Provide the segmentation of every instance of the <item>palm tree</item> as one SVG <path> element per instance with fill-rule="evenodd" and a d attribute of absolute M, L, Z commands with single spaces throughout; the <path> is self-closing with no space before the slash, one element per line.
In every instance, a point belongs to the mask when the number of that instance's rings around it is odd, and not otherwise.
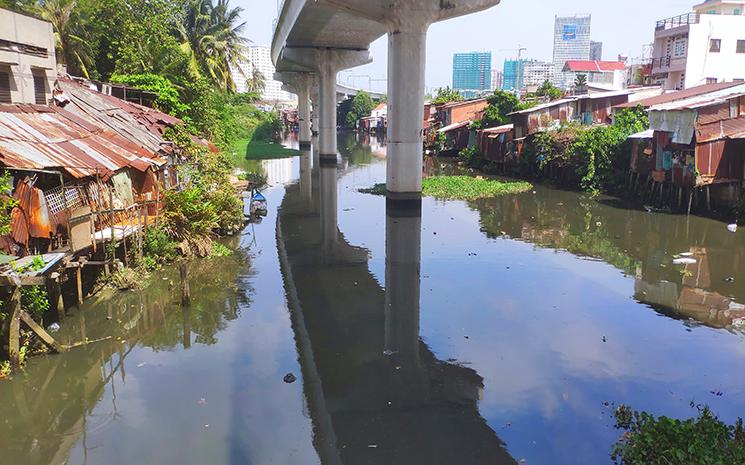
<path fill-rule="evenodd" d="M 266 80 L 264 75 L 256 66 L 252 66 L 252 70 L 251 77 L 247 79 L 246 83 L 247 91 L 248 92 L 260 94 L 265 90 Z"/>
<path fill-rule="evenodd" d="M 246 23 L 238 23 L 243 8 L 229 8 L 229 0 L 217 0 L 216 5 L 210 0 L 187 0 L 185 16 L 183 22 L 179 28 L 182 43 L 181 48 L 190 57 L 189 67 L 192 74 L 196 77 L 207 77 L 215 87 L 231 92 L 235 92 L 235 84 L 231 75 L 231 68 L 238 68 L 244 59 L 247 40 L 242 36 Z"/>
<path fill-rule="evenodd" d="M 587 76 L 584 74 L 577 74 L 575 80 L 574 84 L 575 86 L 575 90 L 578 92 L 583 92 L 586 90 L 587 82 Z"/>
<path fill-rule="evenodd" d="M 90 47 L 84 38 L 84 34 L 79 26 L 78 19 L 75 14 L 76 0 L 45 0 L 31 9 L 53 25 L 56 44 L 57 61 L 67 66 L 70 73 L 75 74 L 82 73 L 87 79 L 89 76 L 88 67 L 92 63 Z"/>

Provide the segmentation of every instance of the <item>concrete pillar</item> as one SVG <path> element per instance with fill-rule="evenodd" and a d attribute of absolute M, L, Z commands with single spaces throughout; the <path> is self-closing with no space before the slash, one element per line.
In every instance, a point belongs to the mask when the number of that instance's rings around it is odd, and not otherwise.
<path fill-rule="evenodd" d="M 388 208 L 386 218 L 386 256 L 385 279 L 385 328 L 383 353 L 389 356 L 395 356 L 396 360 L 410 367 L 419 365 L 420 274 L 421 262 L 421 213 L 408 210 L 399 210 Z"/>
<path fill-rule="evenodd" d="M 337 154 L 337 117 L 336 84 L 338 70 L 337 65 L 329 58 L 323 60 L 319 67 L 320 91 L 320 154 L 321 158 L 336 158 Z"/>
<path fill-rule="evenodd" d="M 282 53 L 282 59 L 294 64 L 314 71 L 318 74 L 319 82 L 319 97 L 317 102 L 319 107 L 320 153 L 321 158 L 336 159 L 337 155 L 336 122 L 336 79 L 339 71 L 369 63 L 371 59 L 369 51 L 326 48 L 298 48 L 286 47 Z"/>
<path fill-rule="evenodd" d="M 309 83 L 307 78 L 303 78 L 298 84 L 297 90 L 298 100 L 298 114 L 300 130 L 299 135 L 299 144 L 301 150 L 308 150 L 311 146 L 311 121 L 309 93 Z"/>
<path fill-rule="evenodd" d="M 420 203 L 422 186 L 423 141 L 424 92 L 425 88 L 426 38 L 426 26 L 420 26 L 405 30 L 397 30 L 389 33 L 388 64 L 387 190 L 389 200 Z"/>

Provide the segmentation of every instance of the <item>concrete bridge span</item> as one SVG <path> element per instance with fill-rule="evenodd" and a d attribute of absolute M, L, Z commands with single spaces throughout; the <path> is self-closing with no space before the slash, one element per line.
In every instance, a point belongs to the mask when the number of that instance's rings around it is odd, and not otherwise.
<path fill-rule="evenodd" d="M 422 128 L 425 84 L 426 41 L 428 28 L 433 23 L 477 12 L 498 4 L 501 0 L 285 0 L 282 4 L 276 24 L 272 47 L 272 57 L 282 82 L 292 83 L 300 97 L 301 143 L 306 147 L 310 142 L 309 113 L 305 108 L 313 93 L 313 81 L 317 80 L 318 96 L 313 103 L 320 111 L 320 158 L 336 158 L 336 106 L 337 76 L 340 71 L 368 63 L 372 60 L 369 49 L 371 43 L 384 35 L 388 36 L 388 122 L 387 195 L 389 202 L 419 209 L 421 204 L 422 162 Z"/>

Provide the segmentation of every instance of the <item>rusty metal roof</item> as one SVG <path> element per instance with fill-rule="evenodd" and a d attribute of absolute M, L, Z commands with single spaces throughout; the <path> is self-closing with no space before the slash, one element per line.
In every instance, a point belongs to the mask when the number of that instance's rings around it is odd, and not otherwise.
<path fill-rule="evenodd" d="M 654 106 L 682 100 L 690 98 L 727 90 L 744 84 L 740 82 L 728 82 L 726 83 L 719 83 L 707 84 L 686 89 L 667 93 L 658 96 L 618 105 L 614 107 L 618 109 L 627 108 L 633 108 L 640 106 L 647 108 Z"/>
<path fill-rule="evenodd" d="M 146 171 L 149 167 L 163 165 L 166 160 L 141 148 L 118 134 L 90 124 L 64 109 L 37 105 L 14 104 L 16 105 L 0 105 L 0 163 L 8 168 L 23 169 L 62 169 L 73 177 L 82 178 L 98 173 L 106 179 L 115 172 L 126 167 L 131 167 L 140 171 Z"/>
<path fill-rule="evenodd" d="M 698 125 L 696 129 L 696 141 L 700 143 L 723 139 L 745 139 L 745 117 L 738 117 L 740 118 L 729 119 L 718 121 L 714 123 L 702 125 Z"/>
<path fill-rule="evenodd" d="M 168 126 L 183 125 L 183 121 L 156 110 L 125 101 L 88 88 L 81 84 L 69 78 L 59 78 L 55 86 L 64 93 L 55 99 L 55 103 L 91 123 L 108 129 L 152 152 L 170 152 L 170 143 L 164 140 L 162 136 Z"/>

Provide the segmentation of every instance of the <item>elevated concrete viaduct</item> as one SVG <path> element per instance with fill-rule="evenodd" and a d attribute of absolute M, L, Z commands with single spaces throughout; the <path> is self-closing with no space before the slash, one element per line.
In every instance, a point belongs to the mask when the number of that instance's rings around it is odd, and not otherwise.
<path fill-rule="evenodd" d="M 370 62 L 369 45 L 384 34 L 388 34 L 388 114 L 387 197 L 390 204 L 420 208 L 422 184 L 422 128 L 425 81 L 426 41 L 428 28 L 433 23 L 480 11 L 498 4 L 500 0 L 285 0 L 281 7 L 272 44 L 272 58 L 279 73 L 316 73 L 319 82 L 318 107 L 320 111 L 320 155 L 323 160 L 336 159 L 336 79 L 339 71 Z"/>

